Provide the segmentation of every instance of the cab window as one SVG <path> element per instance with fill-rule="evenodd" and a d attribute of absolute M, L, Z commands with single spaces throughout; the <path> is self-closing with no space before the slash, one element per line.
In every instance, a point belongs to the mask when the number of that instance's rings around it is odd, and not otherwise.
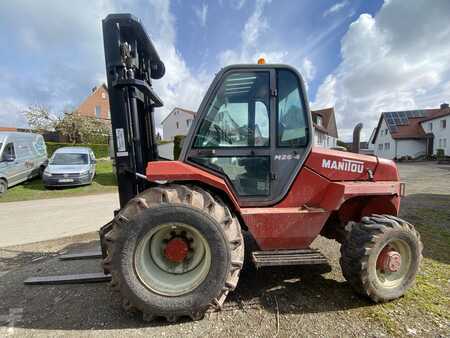
<path fill-rule="evenodd" d="M 237 147 L 265 147 L 269 146 L 269 122 L 270 106 L 269 102 L 270 98 L 269 93 L 269 72 L 244 72 L 242 73 L 233 73 L 227 76 L 218 90 L 208 109 L 206 116 L 201 125 L 194 141 L 194 148 L 214 148 Z"/>
<path fill-rule="evenodd" d="M 300 85 L 296 75 L 291 70 L 277 70 L 278 95 L 277 116 L 278 124 L 277 129 L 278 133 L 277 138 L 277 145 L 280 147 L 290 147 L 297 148 L 306 146 L 308 141 L 306 113 L 303 103 L 303 99 L 301 96 Z"/>

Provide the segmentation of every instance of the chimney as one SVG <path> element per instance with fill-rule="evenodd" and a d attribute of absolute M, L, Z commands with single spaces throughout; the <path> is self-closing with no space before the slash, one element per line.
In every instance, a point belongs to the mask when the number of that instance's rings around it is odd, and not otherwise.
<path fill-rule="evenodd" d="M 440 105 L 440 109 L 445 109 L 449 108 L 449 104 L 447 103 L 443 103 Z"/>

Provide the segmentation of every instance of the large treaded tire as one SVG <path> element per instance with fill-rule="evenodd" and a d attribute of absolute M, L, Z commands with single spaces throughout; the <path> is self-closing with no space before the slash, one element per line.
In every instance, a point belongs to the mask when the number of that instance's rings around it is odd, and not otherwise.
<path fill-rule="evenodd" d="M 375 302 L 384 302 L 401 297 L 414 283 L 422 258 L 422 252 L 423 246 L 420 239 L 420 235 L 411 224 L 397 217 L 389 215 L 372 215 L 367 217 L 363 217 L 360 223 L 350 222 L 346 225 L 347 235 L 345 240 L 341 246 L 341 254 L 340 263 L 343 274 L 345 278 L 356 292 L 362 295 L 367 296 Z M 387 244 L 394 240 L 400 240 L 407 244 L 410 249 L 411 255 L 411 261 L 410 266 L 401 282 L 398 286 L 389 288 L 384 287 L 378 280 L 376 276 L 376 264 L 379 253 Z"/>
<path fill-rule="evenodd" d="M 222 201 L 208 192 L 196 186 L 178 185 L 165 185 L 148 189 L 130 201 L 112 221 L 112 230 L 105 235 L 104 243 L 107 248 L 107 256 L 103 261 L 103 268 L 111 273 L 113 289 L 120 292 L 124 309 L 131 313 L 142 312 L 144 320 L 148 321 L 158 317 L 164 317 L 171 323 L 186 315 L 194 320 L 201 319 L 208 308 L 220 309 L 230 291 L 234 290 L 237 284 L 244 259 L 244 243 L 239 222 Z M 162 218 L 180 217 L 191 218 L 203 227 L 203 234 L 212 241 L 217 241 L 216 245 L 211 246 L 213 259 L 208 277 L 197 288 L 186 295 L 171 297 L 164 297 L 144 288 L 137 278 L 130 259 L 131 253 L 130 249 L 135 243 L 131 237 L 139 236 Z M 220 242 L 220 236 L 222 236 L 225 247 Z M 212 228 L 208 230 L 204 227 L 208 224 Z"/>

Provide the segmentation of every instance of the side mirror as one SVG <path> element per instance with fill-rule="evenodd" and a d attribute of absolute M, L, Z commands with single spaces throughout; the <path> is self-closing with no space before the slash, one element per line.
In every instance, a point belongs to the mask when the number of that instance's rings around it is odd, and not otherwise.
<path fill-rule="evenodd" d="M 92 164 L 96 164 L 97 162 L 97 160 L 96 159 L 92 159 L 91 162 Z"/>
<path fill-rule="evenodd" d="M 12 162 L 15 161 L 15 156 L 10 154 L 3 154 L 2 159 L 2 161 L 8 162 Z"/>

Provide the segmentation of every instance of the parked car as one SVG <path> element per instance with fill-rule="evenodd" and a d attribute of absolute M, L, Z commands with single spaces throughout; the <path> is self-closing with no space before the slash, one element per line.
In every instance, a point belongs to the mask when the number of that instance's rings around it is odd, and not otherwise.
<path fill-rule="evenodd" d="M 55 187 L 70 186 L 87 185 L 91 184 L 96 172 L 96 160 L 92 149 L 85 147 L 64 147 L 56 150 L 53 154 L 43 174 L 43 182 L 46 187 Z"/>
<path fill-rule="evenodd" d="M 19 132 L 0 132 L 0 195 L 6 193 L 7 189 L 20 183 L 42 174 L 48 162 L 46 145 L 42 136 L 38 134 Z"/>

